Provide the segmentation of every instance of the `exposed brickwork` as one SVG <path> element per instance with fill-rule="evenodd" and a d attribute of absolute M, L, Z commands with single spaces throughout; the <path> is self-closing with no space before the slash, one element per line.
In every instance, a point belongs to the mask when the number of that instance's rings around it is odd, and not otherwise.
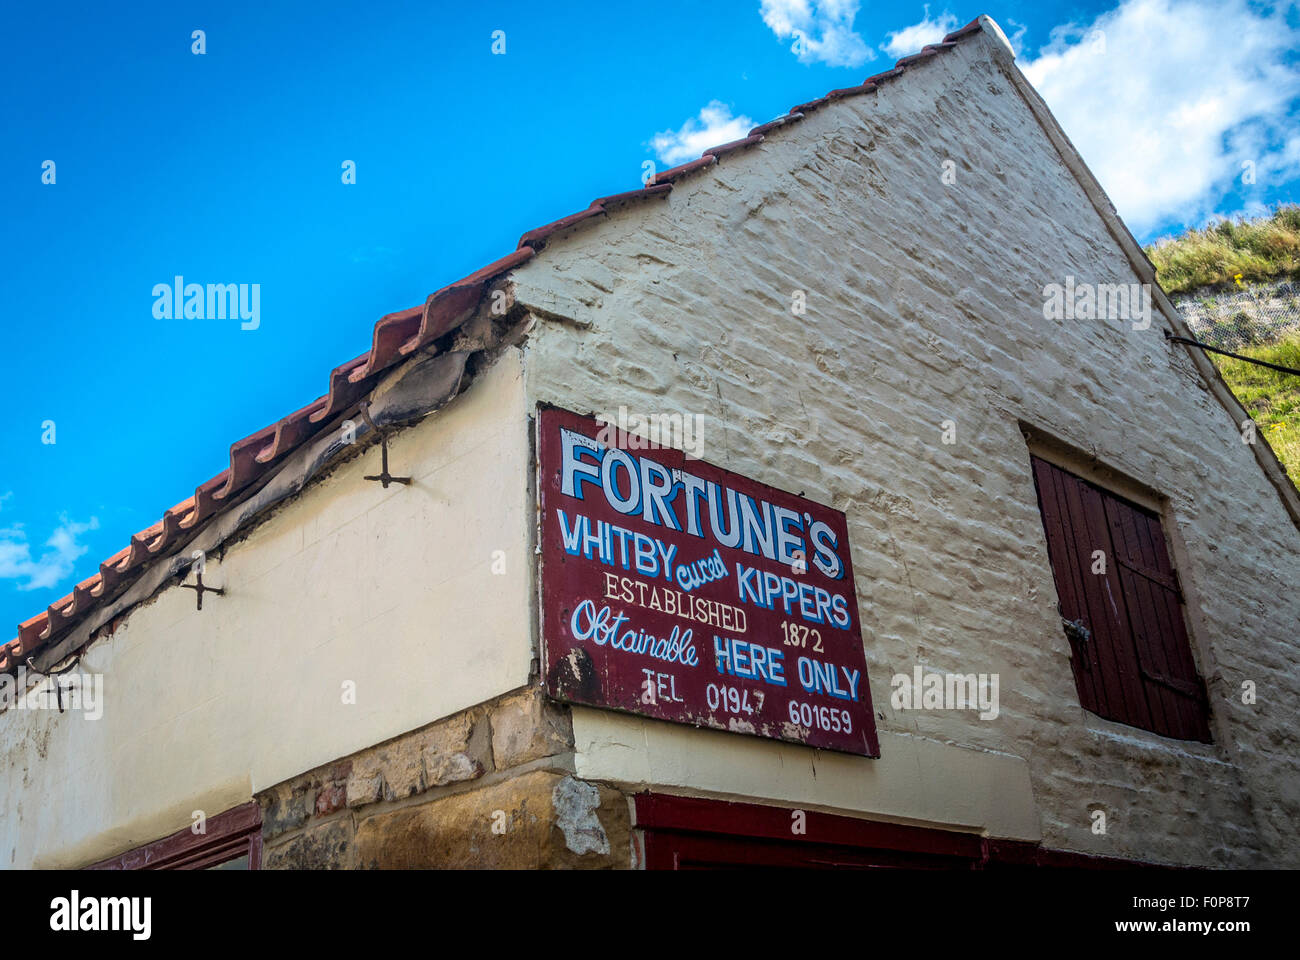
<path fill-rule="evenodd" d="M 526 347 L 530 397 L 587 412 L 680 412 L 706 415 L 706 460 L 843 509 L 848 514 L 866 650 L 882 730 L 1027 757 L 1046 846 L 1107 856 L 1211 865 L 1300 864 L 1300 755 L 1297 740 L 1300 537 L 1226 411 L 1211 397 L 1185 353 L 1162 342 L 1158 313 L 1144 332 L 1123 321 L 1047 321 L 1042 312 L 1046 283 L 1132 283 L 1140 279 L 998 65 L 987 37 L 916 65 L 902 82 L 839 102 L 739 155 L 682 180 L 671 197 L 573 235 L 515 273 L 517 303 L 545 296 L 582 304 L 588 326 L 542 323 Z M 1022 419 L 1170 497 L 1170 524 L 1187 549 L 1178 573 L 1195 598 L 1193 651 L 1210 690 L 1216 743 L 1207 746 L 1166 740 L 1083 713 L 1074 687 L 1024 440 Z M 889 678 L 919 664 L 929 670 L 1001 675 L 1001 715 L 987 722 L 963 712 L 894 711 Z M 1240 702 L 1244 680 L 1259 684 L 1259 703 Z M 807 315 L 790 313 L 795 290 L 806 291 Z M 957 443 L 940 442 L 945 420 L 955 421 Z M 1097 809 L 1107 813 L 1107 833 L 1091 832 Z M 956 184 L 941 181 L 948 159 L 955 161 Z"/>
<path fill-rule="evenodd" d="M 567 712 L 531 688 L 515 692 L 312 771 L 261 792 L 265 869 L 618 867 L 630 865 L 630 816 L 624 795 L 607 787 L 582 783 L 571 776 L 572 735 Z"/>

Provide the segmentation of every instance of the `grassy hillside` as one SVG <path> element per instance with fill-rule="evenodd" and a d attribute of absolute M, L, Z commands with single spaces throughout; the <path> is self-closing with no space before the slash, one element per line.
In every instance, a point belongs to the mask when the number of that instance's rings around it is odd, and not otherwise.
<path fill-rule="evenodd" d="M 1253 220 L 1226 221 L 1148 246 L 1145 251 L 1157 269 L 1157 280 L 1171 297 L 1200 288 L 1239 289 L 1255 282 L 1300 279 L 1300 205 L 1283 205 L 1271 215 Z M 1300 378 L 1212 353 L 1207 353 L 1272 447 L 1294 482 L 1300 485 Z M 1254 343 L 1234 348 L 1235 352 L 1300 370 L 1300 330 L 1293 329 L 1274 341 L 1262 342 L 1268 335 L 1256 336 Z M 1246 330 L 1260 319 L 1247 304 L 1241 312 Z M 1264 331 L 1267 325 L 1259 322 L 1257 329 Z"/>
<path fill-rule="evenodd" d="M 1144 250 L 1157 269 L 1157 279 L 1168 294 L 1173 295 L 1206 286 L 1233 286 L 1239 273 L 1243 282 L 1300 278 L 1300 205 L 1283 205 L 1270 216 L 1253 220 L 1224 221 L 1200 230 L 1191 230 L 1177 238 L 1160 241 Z"/>
<path fill-rule="evenodd" d="M 1290 375 L 1220 355 L 1208 354 L 1219 367 L 1224 379 L 1251 415 L 1259 431 L 1268 441 L 1294 482 L 1300 485 L 1300 376 Z M 1293 333 L 1271 344 L 1244 348 L 1238 351 L 1242 354 L 1300 370 L 1300 333 Z"/>

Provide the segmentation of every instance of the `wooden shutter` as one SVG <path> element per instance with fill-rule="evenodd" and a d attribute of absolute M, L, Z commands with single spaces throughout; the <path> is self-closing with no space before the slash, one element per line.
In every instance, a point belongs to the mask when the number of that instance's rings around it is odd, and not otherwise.
<path fill-rule="evenodd" d="M 1178 739 L 1210 741 L 1207 698 L 1191 654 L 1182 608 L 1183 597 L 1169 558 L 1159 517 L 1035 456 L 1031 459 L 1063 624 L 1072 646 L 1072 668 L 1082 706 L 1100 716 Z M 1096 551 L 1105 556 L 1104 573 L 1094 573 Z"/>

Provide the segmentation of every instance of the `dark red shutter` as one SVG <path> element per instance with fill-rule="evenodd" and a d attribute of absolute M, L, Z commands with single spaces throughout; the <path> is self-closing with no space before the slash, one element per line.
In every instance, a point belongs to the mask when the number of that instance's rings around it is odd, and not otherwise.
<path fill-rule="evenodd" d="M 1173 738 L 1210 741 L 1206 695 L 1192 658 L 1181 607 L 1182 597 L 1157 516 L 1035 456 L 1032 464 L 1064 628 L 1073 648 L 1072 666 L 1082 706 L 1101 716 Z M 1105 554 L 1105 573 L 1093 573 L 1095 550 Z"/>

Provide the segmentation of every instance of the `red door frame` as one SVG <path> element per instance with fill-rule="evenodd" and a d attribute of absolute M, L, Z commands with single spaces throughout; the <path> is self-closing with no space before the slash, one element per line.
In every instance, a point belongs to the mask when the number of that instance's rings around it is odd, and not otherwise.
<path fill-rule="evenodd" d="M 653 870 L 707 869 L 757 867 L 974 870 L 1004 868 L 1062 867 L 1091 869 L 1160 868 L 1155 864 L 1048 849 L 1032 842 L 994 839 L 971 833 L 896 824 L 793 808 L 650 793 L 635 796 L 635 817 L 642 867 Z"/>
<path fill-rule="evenodd" d="M 259 804 L 253 801 L 208 818 L 204 834 L 194 834 L 191 828 L 185 828 L 167 837 L 91 865 L 86 869 L 99 870 L 186 870 L 205 869 L 247 855 L 249 870 L 260 869 L 262 849 L 261 812 Z"/>

